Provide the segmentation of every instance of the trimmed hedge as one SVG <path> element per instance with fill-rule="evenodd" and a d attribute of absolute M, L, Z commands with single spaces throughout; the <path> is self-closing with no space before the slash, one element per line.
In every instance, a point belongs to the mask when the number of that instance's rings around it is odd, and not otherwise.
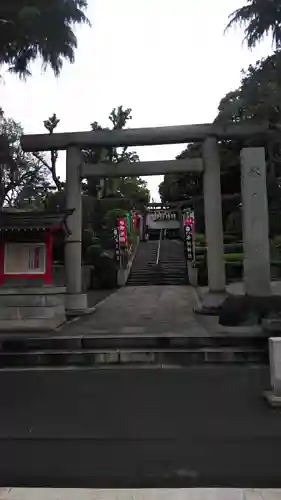
<path fill-rule="evenodd" d="M 243 263 L 244 256 L 243 253 L 227 253 L 229 254 L 224 254 L 224 258 L 225 262 L 230 263 Z"/>
<path fill-rule="evenodd" d="M 224 253 L 226 254 L 230 254 L 243 253 L 243 244 L 242 242 L 238 242 L 236 243 L 225 243 L 224 246 Z"/>

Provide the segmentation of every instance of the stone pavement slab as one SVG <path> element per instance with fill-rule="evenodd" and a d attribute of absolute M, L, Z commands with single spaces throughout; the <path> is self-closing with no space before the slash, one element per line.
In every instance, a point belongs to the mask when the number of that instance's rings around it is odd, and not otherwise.
<path fill-rule="evenodd" d="M 0 490 L 0 500 L 281 500 L 281 490 L 275 489 L 229 489 L 207 488 L 175 489 L 161 489 L 113 490 L 83 489 L 21 488 L 4 488 Z"/>
<path fill-rule="evenodd" d="M 197 304 L 196 293 L 192 287 L 184 285 L 185 286 L 151 286 L 123 287 L 103 300 L 97 307 L 94 313 L 63 327 L 60 333 L 67 335 L 119 334 L 123 335 L 146 334 L 183 334 L 195 336 L 208 336 L 208 332 L 201 319 L 193 313 L 193 309 Z"/>

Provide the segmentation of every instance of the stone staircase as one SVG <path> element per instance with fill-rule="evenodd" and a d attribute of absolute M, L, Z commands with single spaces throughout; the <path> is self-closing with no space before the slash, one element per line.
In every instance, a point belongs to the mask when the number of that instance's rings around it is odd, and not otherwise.
<path fill-rule="evenodd" d="M 167 240 L 163 239 L 161 245 L 159 263 L 156 265 L 157 254 L 159 241 L 150 241 L 140 244 L 127 283 L 128 286 L 166 285 L 179 285 L 188 284 L 188 277 L 183 247 L 183 243 L 179 240 Z"/>
<path fill-rule="evenodd" d="M 135 368 L 140 366 L 164 369 L 165 368 L 210 365 L 232 365 L 241 364 L 268 365 L 268 338 L 259 336 L 243 337 L 239 336 L 191 337 L 185 334 L 159 335 L 138 335 L 128 336 L 113 334 L 111 335 L 102 335 L 58 336 L 26 336 L 0 337 L 0 370 L 15 368 L 20 369 L 54 367 L 70 367 L 121 368 L 125 366 Z"/>

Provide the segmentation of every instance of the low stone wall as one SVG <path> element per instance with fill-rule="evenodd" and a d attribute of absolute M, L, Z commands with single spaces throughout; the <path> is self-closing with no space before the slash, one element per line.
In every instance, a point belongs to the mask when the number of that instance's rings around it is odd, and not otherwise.
<path fill-rule="evenodd" d="M 117 285 L 120 286 L 125 286 L 128 279 L 134 259 L 136 255 L 137 250 L 139 243 L 139 236 L 137 242 L 137 243 L 135 248 L 130 258 L 127 266 L 126 269 L 119 269 L 117 273 Z"/>
<path fill-rule="evenodd" d="M 66 286 L 65 271 L 64 265 L 53 265 L 53 282 L 55 286 Z M 86 265 L 82 267 L 82 290 L 83 292 L 87 292 L 91 287 L 92 277 L 93 266 L 87 265 Z"/>
<path fill-rule="evenodd" d="M 65 322 L 65 287 L 48 286 L 37 288 L 15 288 L 3 287 L 0 291 L 0 332 L 13 332 L 48 331 L 56 329 L 60 325 Z"/>

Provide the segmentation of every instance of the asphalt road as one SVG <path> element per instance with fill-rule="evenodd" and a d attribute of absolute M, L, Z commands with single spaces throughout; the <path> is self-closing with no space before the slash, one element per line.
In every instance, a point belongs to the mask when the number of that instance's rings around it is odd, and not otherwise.
<path fill-rule="evenodd" d="M 0 415 L 0 485 L 76 487 L 174 487 L 207 486 L 257 487 L 281 487 L 281 412 L 268 407 L 262 396 L 262 391 L 268 387 L 268 369 L 255 367 L 208 367 L 180 369 L 140 369 L 0 371 L 1 408 Z"/>

